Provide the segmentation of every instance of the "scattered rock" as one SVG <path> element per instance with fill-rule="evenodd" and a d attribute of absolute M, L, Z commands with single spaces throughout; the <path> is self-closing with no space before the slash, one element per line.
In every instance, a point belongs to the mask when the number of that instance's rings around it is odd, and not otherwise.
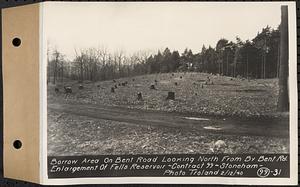
<path fill-rule="evenodd" d="M 59 88 L 56 87 L 55 89 L 55 93 L 59 93 Z"/>
<path fill-rule="evenodd" d="M 221 140 L 218 140 L 214 143 L 213 148 L 214 152 L 217 153 L 224 153 L 227 147 L 227 143 L 226 145 L 225 141 Z"/>
<path fill-rule="evenodd" d="M 175 92 L 168 92 L 168 96 L 167 96 L 166 100 L 175 100 Z"/>
<path fill-rule="evenodd" d="M 137 100 L 141 101 L 142 99 L 143 101 L 142 95 L 141 91 L 140 93 L 139 91 L 137 94 Z"/>
<path fill-rule="evenodd" d="M 111 89 L 111 93 L 115 93 L 115 88 L 113 86 Z"/>
<path fill-rule="evenodd" d="M 155 86 L 156 85 L 152 85 L 151 84 L 150 89 L 156 89 Z"/>

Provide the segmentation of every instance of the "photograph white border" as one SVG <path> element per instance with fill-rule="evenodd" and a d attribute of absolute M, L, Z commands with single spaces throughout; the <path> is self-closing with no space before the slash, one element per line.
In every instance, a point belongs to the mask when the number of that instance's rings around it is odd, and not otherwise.
<path fill-rule="evenodd" d="M 40 130 L 40 138 L 41 142 L 40 149 L 40 178 L 41 184 L 50 185 L 54 185 L 91 184 L 228 184 L 251 185 L 296 185 L 298 182 L 298 107 L 297 84 L 297 63 L 290 63 L 293 62 L 297 62 L 297 52 L 296 23 L 297 19 L 296 12 L 296 2 L 281 2 L 190 2 L 193 3 L 207 3 L 216 4 L 219 6 L 225 3 L 243 3 L 246 7 L 248 3 L 258 3 L 256 4 L 265 3 L 265 4 L 272 3 L 277 3 L 281 5 L 288 5 L 288 9 L 289 15 L 288 19 L 289 31 L 289 87 L 290 109 L 290 174 L 290 178 L 248 178 L 232 177 L 228 178 L 224 177 L 109 177 L 87 178 L 48 179 L 47 168 L 47 90 L 46 86 L 47 74 L 47 51 L 46 47 L 47 39 L 47 32 L 44 28 L 46 23 L 43 22 L 44 6 L 50 3 L 59 3 L 63 5 L 65 3 L 76 3 L 74 2 L 46 2 L 40 3 L 40 73 Z M 75 2 L 78 3 L 101 3 L 99 2 Z M 172 3 L 190 3 L 188 2 L 169 2 Z M 151 2 L 143 2 L 147 4 Z M 128 3 L 135 3 L 133 2 L 125 2 Z"/>

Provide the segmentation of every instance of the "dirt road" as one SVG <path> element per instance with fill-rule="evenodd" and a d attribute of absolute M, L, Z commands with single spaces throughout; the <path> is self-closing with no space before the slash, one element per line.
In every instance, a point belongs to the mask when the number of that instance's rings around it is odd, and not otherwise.
<path fill-rule="evenodd" d="M 132 109 L 115 106 L 108 106 L 84 104 L 48 104 L 48 110 L 54 110 L 58 112 L 63 112 L 81 116 L 85 116 L 98 119 L 102 119 L 137 124 L 142 125 L 165 126 L 175 128 L 182 128 L 200 131 L 205 133 L 231 134 L 236 135 L 248 135 L 272 137 L 288 137 L 289 133 L 289 123 L 287 119 L 285 120 L 250 120 L 223 118 L 209 117 L 181 114 L 183 113 L 177 113 Z"/>

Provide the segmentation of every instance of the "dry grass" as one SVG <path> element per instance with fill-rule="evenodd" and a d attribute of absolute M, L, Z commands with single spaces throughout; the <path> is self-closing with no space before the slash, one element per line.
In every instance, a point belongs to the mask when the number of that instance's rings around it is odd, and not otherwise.
<path fill-rule="evenodd" d="M 132 78 L 117 79 L 115 83 L 112 80 L 92 83 L 88 82 L 83 83 L 84 89 L 80 90 L 78 82 L 72 81 L 58 85 L 60 93 L 54 91 L 55 85 L 48 84 L 48 103 L 78 103 L 108 105 L 150 110 L 185 112 L 209 115 L 239 117 L 253 117 L 259 119 L 266 117 L 287 119 L 288 114 L 277 114 L 276 109 L 277 96 L 278 90 L 277 79 L 257 80 L 244 80 L 235 78 L 216 76 L 203 73 L 175 73 L 173 77 L 172 74 L 145 75 Z M 95 155 L 116 154 L 142 154 L 211 153 L 289 153 L 289 142 L 288 137 L 284 138 L 211 134 L 204 134 L 195 130 L 188 129 L 130 124 L 128 123 L 96 119 L 57 112 L 49 110 L 48 117 L 48 155 L 84 155 L 91 154 Z M 63 85 L 72 86 L 73 93 L 67 97 L 63 92 Z M 166 100 L 168 91 L 174 91 L 176 97 L 175 101 Z M 137 92 L 143 93 L 143 101 L 137 101 Z M 216 148 L 215 143 L 219 140 L 224 143 L 221 147 Z M 158 82 L 154 91 L 149 88 L 151 84 L 155 84 L 156 79 Z M 205 85 L 208 75 L 213 84 Z M 115 93 L 111 93 L 111 87 L 117 86 Z M 128 82 L 127 86 L 119 86 L 119 83 Z"/>
<path fill-rule="evenodd" d="M 49 111 L 48 116 L 48 155 L 56 156 L 85 155 L 129 154 L 179 154 L 198 153 L 202 154 L 223 153 L 237 154 L 238 153 L 289 153 L 289 142 L 288 138 L 265 137 L 251 136 L 223 135 L 221 134 L 202 134 L 198 131 L 188 129 L 186 130 L 168 127 L 149 126 L 143 125 L 137 125 L 121 122 L 101 120 L 80 116 L 76 116 L 64 113 L 58 113 L 53 111 Z M 215 143 L 219 140 L 223 141 L 226 144 L 216 148 Z"/>
<path fill-rule="evenodd" d="M 287 114 L 280 114 L 276 112 L 276 106 L 278 95 L 278 90 L 277 79 L 255 80 L 247 80 L 213 75 L 202 73 L 175 73 L 173 77 L 172 74 L 156 74 L 140 76 L 132 78 L 127 78 L 117 79 L 115 84 L 112 80 L 107 81 L 83 84 L 84 90 L 78 90 L 78 83 L 74 82 L 64 83 L 67 85 L 72 85 L 73 94 L 67 97 L 63 93 L 55 94 L 53 85 L 48 85 L 48 96 L 49 102 L 66 102 L 98 104 L 124 106 L 131 108 L 154 110 L 183 112 L 187 112 L 210 115 L 259 118 L 266 117 L 287 117 Z M 168 91 L 174 91 L 176 98 L 174 101 L 166 100 Z M 142 92 L 143 98 L 142 102 L 137 100 L 137 93 Z M 151 84 L 155 84 L 156 79 L 158 82 L 154 91 L 149 88 Z M 127 81 L 128 85 L 119 87 L 119 83 Z M 208 76 L 211 81 L 209 85 L 205 85 Z M 115 93 L 111 93 L 111 87 L 113 87 L 116 85 Z M 61 91 L 63 86 L 59 86 Z M 177 87 L 175 84 L 177 81 Z"/>

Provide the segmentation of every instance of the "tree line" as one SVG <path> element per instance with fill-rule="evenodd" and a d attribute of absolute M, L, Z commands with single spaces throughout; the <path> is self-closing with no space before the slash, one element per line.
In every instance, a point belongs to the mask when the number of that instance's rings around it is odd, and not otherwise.
<path fill-rule="evenodd" d="M 186 72 L 190 71 L 197 72 L 203 72 L 234 77 L 257 78 L 274 78 L 279 76 L 280 62 L 280 26 L 276 29 L 266 26 L 251 40 L 242 41 L 238 36 L 235 41 L 230 41 L 222 37 L 217 43 L 215 47 L 203 45 L 202 49 L 197 53 L 193 53 L 191 49 L 186 48 L 182 54 L 177 51 L 172 51 L 168 48 L 154 54 L 147 51 L 140 51 L 128 56 L 122 50 L 110 52 L 106 47 L 75 50 L 75 58 L 70 61 L 66 60 L 65 56 L 56 49 L 48 53 L 48 81 L 55 83 L 58 81 L 62 82 L 66 78 L 81 82 L 85 80 L 93 81 L 106 80 L 139 75 L 157 73 L 180 72 Z"/>

